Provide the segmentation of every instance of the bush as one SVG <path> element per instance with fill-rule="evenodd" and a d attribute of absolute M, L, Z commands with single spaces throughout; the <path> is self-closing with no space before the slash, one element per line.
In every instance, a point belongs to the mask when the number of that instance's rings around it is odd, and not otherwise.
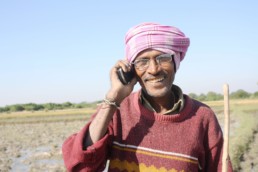
<path fill-rule="evenodd" d="M 212 101 L 219 100 L 223 99 L 223 96 L 220 94 L 218 94 L 214 92 L 208 92 L 206 97 L 206 101 Z"/>
<path fill-rule="evenodd" d="M 13 112 L 22 111 L 24 110 L 24 107 L 22 105 L 16 104 L 18 105 L 14 105 L 10 106 L 9 111 Z"/>
<path fill-rule="evenodd" d="M 31 111 L 36 111 L 44 109 L 45 108 L 41 105 L 40 105 L 33 103 L 27 103 L 29 104 L 25 104 L 23 105 L 24 109 L 24 110 Z"/>
<path fill-rule="evenodd" d="M 190 93 L 189 95 L 188 93 L 189 97 L 190 97 L 194 99 L 198 99 L 198 95 L 194 93 Z"/>
<path fill-rule="evenodd" d="M 241 89 L 235 92 L 233 92 L 230 94 L 230 98 L 237 99 L 243 99 L 248 98 L 252 95 L 251 94 Z"/>
<path fill-rule="evenodd" d="M 69 102 L 66 102 L 61 105 L 63 108 L 70 108 L 74 105 L 73 104 Z"/>
<path fill-rule="evenodd" d="M 258 91 L 254 93 L 253 94 L 253 98 L 258 98 Z"/>

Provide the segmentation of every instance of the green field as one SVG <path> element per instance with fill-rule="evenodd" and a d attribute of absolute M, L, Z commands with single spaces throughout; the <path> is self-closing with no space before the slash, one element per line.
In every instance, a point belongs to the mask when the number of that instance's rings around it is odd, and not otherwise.
<path fill-rule="evenodd" d="M 257 154 L 250 157 L 252 158 L 245 157 L 244 153 L 245 154 L 255 154 L 258 150 L 257 142 L 258 122 L 257 118 L 258 116 L 258 100 L 246 100 L 234 100 L 230 101 L 230 136 L 229 151 L 230 155 L 235 171 L 250 171 L 252 162 L 257 170 L 258 163 Z M 215 102 L 206 102 L 216 113 L 222 128 L 224 128 L 224 109 L 222 100 Z"/>
<path fill-rule="evenodd" d="M 9 166 L 5 168 L 13 168 L 12 162 L 15 157 L 10 158 L 10 160 L 6 160 L 1 156 L 5 156 L 12 147 L 11 143 L 17 143 L 17 145 L 24 144 L 21 150 L 17 150 L 21 154 L 13 154 L 19 158 L 22 156 L 22 150 L 29 150 L 31 144 L 29 141 L 25 142 L 27 135 L 22 136 L 23 132 L 17 137 L 17 131 L 24 130 L 24 134 L 29 133 L 32 126 L 35 131 L 31 132 L 31 137 L 34 138 L 33 134 L 38 134 L 35 138 L 42 136 L 38 133 L 45 129 L 46 135 L 52 138 L 46 141 L 47 145 L 52 145 L 54 151 L 53 155 L 61 162 L 62 158 L 60 152 L 62 143 L 65 138 L 74 132 L 76 132 L 85 125 L 90 116 L 95 110 L 94 108 L 86 108 L 82 109 L 73 109 L 63 110 L 45 111 L 23 112 L 0 113 L 0 125 L 1 129 L 0 136 L 5 139 L 5 145 L 0 144 L 0 160 L 3 162 L 9 162 Z M 257 140 L 258 126 L 258 100 L 245 99 L 247 100 L 234 100 L 230 101 L 230 155 L 235 171 L 249 171 L 251 162 L 254 164 L 254 169 L 257 169 L 258 161 L 256 153 L 258 152 Z M 223 101 L 217 101 L 211 102 L 204 102 L 209 105 L 215 112 L 223 130 L 224 127 L 224 112 Z M 40 142 L 34 145 L 34 149 L 36 150 L 37 146 L 44 147 L 45 141 L 44 139 L 38 141 Z M 64 171 L 64 167 L 55 167 L 60 171 Z M 58 136 L 58 140 L 52 139 Z M 59 166 L 63 165 L 59 162 Z M 33 164 L 32 160 L 31 164 Z"/>

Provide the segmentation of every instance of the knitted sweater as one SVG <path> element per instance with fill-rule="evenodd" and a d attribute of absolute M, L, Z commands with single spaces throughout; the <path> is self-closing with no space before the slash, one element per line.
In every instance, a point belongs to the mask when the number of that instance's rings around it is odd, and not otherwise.
<path fill-rule="evenodd" d="M 120 110 L 116 111 L 110 124 L 106 135 L 100 140 L 85 150 L 83 148 L 83 142 L 89 127 L 90 122 L 78 133 L 71 136 L 63 143 L 63 158 L 68 171 L 90 171 L 88 172 L 102 171 L 105 167 L 107 159 L 110 159 L 109 168 L 109 172 L 119 172 L 123 171 L 133 172 L 142 171 L 151 172 L 155 171 L 170 172 L 193 172 L 202 171 L 213 172 L 221 171 L 222 163 L 222 155 L 223 137 L 222 132 L 216 117 L 212 110 L 207 106 L 185 95 L 185 106 L 179 114 L 167 115 L 158 114 L 147 109 L 139 102 L 140 92 L 136 92 L 127 97 L 121 104 Z M 229 161 L 229 171 L 232 171 L 231 163 Z"/>

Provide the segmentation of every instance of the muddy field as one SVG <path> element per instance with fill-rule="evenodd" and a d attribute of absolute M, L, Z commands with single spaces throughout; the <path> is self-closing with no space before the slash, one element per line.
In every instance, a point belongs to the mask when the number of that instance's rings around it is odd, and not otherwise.
<path fill-rule="evenodd" d="M 39 171 L 52 172 L 65 171 L 63 163 L 61 151 L 61 147 L 63 142 L 68 136 L 77 131 L 85 124 L 85 121 L 75 121 L 71 122 L 63 122 L 37 123 L 31 124 L 31 123 L 0 125 L 0 136 L 1 140 L 0 147 L 0 172 L 23 172 L 27 171 L 34 172 Z"/>
<path fill-rule="evenodd" d="M 0 114 L 0 172 L 42 172 L 61 172 L 66 171 L 63 162 L 61 148 L 62 144 L 67 137 L 76 132 L 77 132 L 86 124 L 89 117 L 90 111 L 84 110 L 77 111 L 73 110 L 69 111 L 43 112 L 28 112 L 22 113 Z M 230 156 L 237 172 L 244 171 L 258 171 L 258 124 L 257 120 L 258 114 L 258 100 L 254 103 L 247 102 L 241 103 L 237 102 L 231 105 L 231 116 L 230 139 Z M 223 109 L 221 103 L 216 102 L 210 104 L 216 113 L 220 123 L 223 129 Z"/>

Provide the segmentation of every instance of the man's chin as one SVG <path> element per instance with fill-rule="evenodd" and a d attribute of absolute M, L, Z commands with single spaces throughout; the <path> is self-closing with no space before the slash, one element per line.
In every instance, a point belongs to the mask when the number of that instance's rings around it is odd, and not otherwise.
<path fill-rule="evenodd" d="M 163 97 L 169 93 L 170 89 L 168 88 L 164 88 L 160 89 L 144 89 L 144 91 L 148 96 L 156 98 L 160 98 Z"/>

